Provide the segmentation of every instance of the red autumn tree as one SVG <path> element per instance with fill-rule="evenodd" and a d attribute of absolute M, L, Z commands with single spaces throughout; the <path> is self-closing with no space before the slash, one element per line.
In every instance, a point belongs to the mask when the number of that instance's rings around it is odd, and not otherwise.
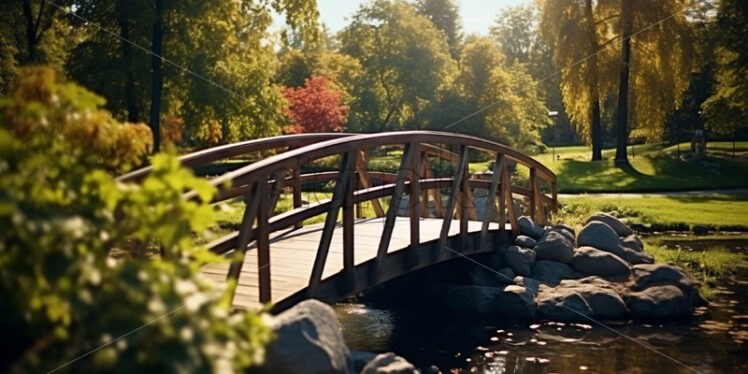
<path fill-rule="evenodd" d="M 341 131 L 341 126 L 346 120 L 348 113 L 348 107 L 340 103 L 345 93 L 330 87 L 329 79 L 319 76 L 314 76 L 305 80 L 304 87 L 294 88 L 286 88 L 283 95 L 290 103 L 290 107 L 286 109 L 286 113 L 294 123 L 284 128 L 285 132 L 290 134 L 297 133 L 330 132 Z"/>

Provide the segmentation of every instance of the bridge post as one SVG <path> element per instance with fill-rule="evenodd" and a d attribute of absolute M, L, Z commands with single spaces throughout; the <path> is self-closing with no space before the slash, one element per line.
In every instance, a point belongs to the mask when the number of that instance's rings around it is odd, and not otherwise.
<path fill-rule="evenodd" d="M 407 143 L 402 157 L 389 207 L 386 214 L 385 223 L 381 239 L 378 247 L 377 258 L 380 262 L 386 255 L 390 242 L 401 200 L 405 187 L 405 182 L 415 152 L 417 151 L 412 143 Z"/>
<path fill-rule="evenodd" d="M 449 232 L 452 221 L 456 203 L 463 183 L 462 179 L 465 175 L 465 171 L 468 163 L 468 147 L 463 145 L 464 146 L 460 146 L 460 152 L 457 164 L 457 166 L 447 205 L 442 223 L 439 240 L 439 245 L 436 247 L 440 249 L 445 245 Z"/>
<path fill-rule="evenodd" d="M 409 206 L 410 232 L 410 243 L 414 246 L 420 243 L 420 214 L 422 210 L 422 204 L 420 200 L 420 177 L 419 172 L 422 168 L 422 163 L 423 157 L 416 143 L 410 143 L 410 147 L 412 150 L 413 156 L 409 165 L 410 173 L 410 197 Z"/>
<path fill-rule="evenodd" d="M 238 281 L 244 262 L 246 255 L 247 247 L 252 238 L 251 237 L 253 226 L 259 207 L 260 198 L 257 192 L 260 183 L 255 183 L 250 190 L 245 196 L 245 208 L 236 244 L 236 249 L 241 254 L 231 262 L 227 276 L 227 280 L 231 280 Z M 233 301 L 235 291 L 231 291 L 231 298 Z"/>
<path fill-rule="evenodd" d="M 354 207 L 353 205 L 355 184 L 354 173 L 355 162 L 357 151 L 350 151 L 345 154 L 343 162 L 347 169 L 344 172 L 343 178 L 346 178 L 343 202 L 343 249 L 344 271 L 353 271 L 354 265 Z"/>
<path fill-rule="evenodd" d="M 267 198 L 268 193 L 267 188 L 267 181 L 261 180 L 258 186 L 259 187 L 255 195 L 259 198 L 259 207 L 257 215 L 258 228 L 257 231 L 257 246 L 258 266 L 259 288 L 259 301 L 263 303 L 271 302 L 271 280 L 270 265 L 269 242 L 269 227 L 268 223 L 270 208 Z"/>
<path fill-rule="evenodd" d="M 298 165 L 293 168 L 292 182 L 293 198 L 293 205 L 294 209 L 299 208 L 302 206 L 301 186 L 300 181 L 300 173 L 301 167 L 302 166 Z M 303 227 L 303 221 L 298 221 L 294 226 L 295 229 L 299 229 Z"/>
<path fill-rule="evenodd" d="M 490 217 L 496 210 L 496 197 L 499 181 L 500 171 L 504 162 L 504 155 L 497 153 L 492 170 L 492 175 L 488 195 L 487 208 L 483 218 L 481 233 L 478 249 L 482 249 L 485 243 L 485 239 L 489 227 Z M 500 219 L 499 221 L 500 230 L 503 225 Z"/>

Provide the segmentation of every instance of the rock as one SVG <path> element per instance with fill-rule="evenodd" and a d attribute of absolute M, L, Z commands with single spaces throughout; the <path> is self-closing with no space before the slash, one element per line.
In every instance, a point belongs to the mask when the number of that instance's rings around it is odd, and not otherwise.
<path fill-rule="evenodd" d="M 504 258 L 505 262 L 516 274 L 525 275 L 529 275 L 531 272 L 531 268 L 535 261 L 536 257 L 536 253 L 530 249 L 526 249 L 515 246 L 510 246 L 504 252 Z"/>
<path fill-rule="evenodd" d="M 670 285 L 676 286 L 684 290 L 688 290 L 700 285 L 689 276 L 680 268 L 674 265 L 668 264 L 641 264 L 632 266 L 634 281 L 634 288 L 637 290 L 645 289 L 653 286 Z"/>
<path fill-rule="evenodd" d="M 551 227 L 546 230 L 546 234 L 551 231 L 554 232 L 558 233 L 562 235 L 569 240 L 572 244 L 576 242 L 576 240 L 575 235 L 573 230 L 569 230 L 565 227 L 563 227 L 560 225 L 556 225 L 552 227 Z"/>
<path fill-rule="evenodd" d="M 360 373 L 366 365 L 374 359 L 378 355 L 372 352 L 360 351 L 351 351 L 351 357 L 354 373 Z"/>
<path fill-rule="evenodd" d="M 441 374 L 441 370 L 435 365 L 432 365 L 427 368 L 424 369 L 423 374 Z"/>
<path fill-rule="evenodd" d="M 622 257 L 624 251 L 620 241 L 619 237 L 611 227 L 604 223 L 597 221 L 591 221 L 590 223 L 586 224 L 580 232 L 577 238 L 577 244 L 579 247 L 588 246 L 596 248 L 605 251 L 613 253 Z"/>
<path fill-rule="evenodd" d="M 270 373 L 350 373 L 353 367 L 350 352 L 343 339 L 338 321 L 331 307 L 317 300 L 306 300 L 274 317 L 268 318 L 267 324 L 274 331 L 276 338 L 266 348 L 266 359 L 259 371 Z"/>
<path fill-rule="evenodd" d="M 546 288 L 540 291 L 535 300 L 538 308 L 538 312 L 541 317 L 555 321 L 561 321 L 578 322 L 589 321 L 589 318 L 593 316 L 593 311 L 589 305 L 580 294 L 572 290 L 559 290 L 557 286 L 556 288 Z"/>
<path fill-rule="evenodd" d="M 479 267 L 475 267 L 472 271 L 468 272 L 468 280 L 469 284 L 474 285 L 492 286 L 496 287 L 511 284 L 515 274 L 511 268 L 507 267 L 502 269 L 497 272 Z"/>
<path fill-rule="evenodd" d="M 536 254 L 536 258 L 539 259 L 555 261 L 567 264 L 571 262 L 573 254 L 573 241 L 571 241 L 564 235 L 556 231 L 548 231 L 540 239 L 534 249 Z"/>
<path fill-rule="evenodd" d="M 545 231 L 542 227 L 538 226 L 530 217 L 524 216 L 520 216 L 518 219 L 518 224 L 520 233 L 521 233 L 537 240 L 537 239 L 541 237 Z"/>
<path fill-rule="evenodd" d="M 606 224 L 612 228 L 616 232 L 617 236 L 627 236 L 633 234 L 633 230 L 617 218 L 609 214 L 601 212 L 597 212 L 591 216 L 587 219 L 586 223 L 589 223 L 595 221 L 601 222 Z"/>
<path fill-rule="evenodd" d="M 536 240 L 528 236 L 524 235 L 520 235 L 515 239 L 514 243 L 515 245 L 526 248 L 533 248 L 537 244 Z"/>
<path fill-rule="evenodd" d="M 378 355 L 365 366 L 361 372 L 361 374 L 418 374 L 419 372 L 412 364 L 403 358 L 390 352 L 381 354 Z"/>
<path fill-rule="evenodd" d="M 532 269 L 531 276 L 537 280 L 557 283 L 564 279 L 568 279 L 577 278 L 577 275 L 572 268 L 565 264 L 560 262 L 544 260 L 537 260 Z"/>
<path fill-rule="evenodd" d="M 638 252 L 632 249 L 625 247 L 623 247 L 622 255 L 618 255 L 631 264 L 650 264 L 654 263 L 654 257 L 644 252 Z"/>
<path fill-rule="evenodd" d="M 445 287 L 441 295 L 442 299 L 443 310 L 454 316 L 466 317 L 494 315 L 498 313 L 501 306 L 497 301 L 500 295 L 504 291 L 500 288 L 487 286 L 463 285 L 453 285 Z"/>
<path fill-rule="evenodd" d="M 621 238 L 621 243 L 623 247 L 628 248 L 637 252 L 642 252 L 644 247 L 643 243 L 636 234 L 632 234 L 628 236 Z"/>
<path fill-rule="evenodd" d="M 551 230 L 563 231 L 564 230 L 568 231 L 572 236 L 572 241 L 574 241 L 574 237 L 576 236 L 576 232 L 575 231 L 571 226 L 564 224 L 557 224 L 553 226 L 552 225 Z"/>
<path fill-rule="evenodd" d="M 614 254 L 591 247 L 584 246 L 575 250 L 571 266 L 577 272 L 589 275 L 610 276 L 628 275 L 631 270 L 628 264 L 622 259 Z"/>
<path fill-rule="evenodd" d="M 579 294 L 587 302 L 596 318 L 608 320 L 620 320 L 626 318 L 629 312 L 625 303 L 612 283 L 601 278 L 592 276 L 577 280 L 563 280 L 557 288 L 565 289 L 569 289 Z"/>
<path fill-rule="evenodd" d="M 650 287 L 642 291 L 629 294 L 627 298 L 627 304 L 633 317 L 640 320 L 653 321 L 669 321 L 673 319 L 691 317 L 693 313 L 693 299 L 676 286 L 666 285 Z"/>
<path fill-rule="evenodd" d="M 528 320 L 534 319 L 536 315 L 536 309 L 534 299 L 535 294 L 530 290 L 525 287 L 517 285 L 507 285 L 502 291 L 502 292 L 496 300 L 499 305 L 499 309 L 498 314 L 511 317 L 515 319 Z"/>
<path fill-rule="evenodd" d="M 547 287 L 538 280 L 529 277 L 517 276 L 513 280 L 515 284 L 526 288 L 534 294 L 538 294 L 537 293 L 541 287 Z"/>
<path fill-rule="evenodd" d="M 699 225 L 695 225 L 692 230 L 695 236 L 696 235 L 700 235 L 698 236 L 706 235 L 710 232 L 709 231 L 707 227 Z"/>

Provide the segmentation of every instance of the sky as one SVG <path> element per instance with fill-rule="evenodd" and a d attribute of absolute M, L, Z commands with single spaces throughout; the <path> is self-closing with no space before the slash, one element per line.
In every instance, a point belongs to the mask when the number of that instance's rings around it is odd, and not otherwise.
<path fill-rule="evenodd" d="M 474 33 L 481 34 L 487 34 L 490 26 L 492 25 L 501 9 L 506 7 L 527 4 L 532 2 L 532 0 L 454 0 L 459 8 L 464 34 Z M 322 23 L 326 24 L 331 32 L 335 33 L 343 28 L 348 24 L 349 20 L 362 3 L 368 2 L 368 0 L 317 0 L 319 10 Z"/>

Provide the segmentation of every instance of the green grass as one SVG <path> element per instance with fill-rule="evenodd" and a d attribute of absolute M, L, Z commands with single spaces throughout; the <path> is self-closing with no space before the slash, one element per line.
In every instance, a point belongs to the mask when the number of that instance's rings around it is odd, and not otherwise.
<path fill-rule="evenodd" d="M 729 275 L 736 266 L 745 260 L 745 256 L 740 253 L 731 252 L 727 247 L 718 245 L 706 250 L 693 250 L 678 248 L 674 249 L 668 243 L 668 237 L 657 237 L 645 240 L 645 247 L 647 252 L 653 255 L 656 263 L 673 262 L 683 267 L 696 279 L 702 283 L 701 292 L 705 298 L 710 299 L 713 295 L 715 288 L 721 279 Z M 678 238 L 679 242 L 687 242 L 691 240 L 704 240 L 700 239 L 690 239 Z M 734 241 L 735 237 L 723 237 Z"/>
<path fill-rule="evenodd" d="M 659 196 L 623 197 L 591 196 L 581 195 L 577 197 L 560 198 L 562 206 L 555 218 L 556 221 L 578 226 L 591 214 L 598 211 L 610 212 L 618 217 L 626 219 L 630 224 L 639 225 L 642 229 L 659 230 L 688 230 L 697 225 L 705 226 L 711 229 L 748 231 L 748 195 L 682 196 L 673 197 Z"/>

